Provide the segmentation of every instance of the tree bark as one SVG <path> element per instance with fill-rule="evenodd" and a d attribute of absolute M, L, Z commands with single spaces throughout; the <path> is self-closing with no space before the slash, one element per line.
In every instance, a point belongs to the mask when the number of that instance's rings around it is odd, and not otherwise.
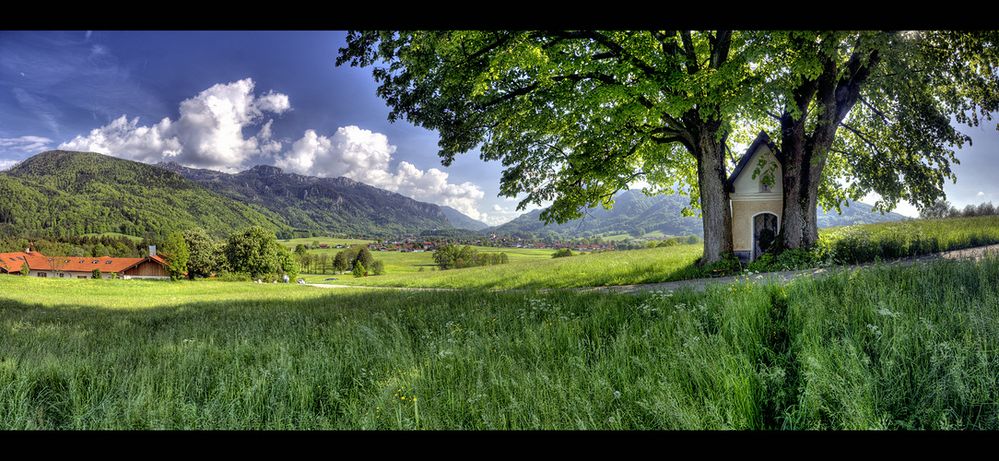
<path fill-rule="evenodd" d="M 732 253 L 732 224 L 728 190 L 726 188 L 726 174 L 723 155 L 722 143 L 716 139 L 713 132 L 705 130 L 696 139 L 698 153 L 697 160 L 699 189 L 704 235 L 704 248 L 701 264 L 707 264 L 721 260 L 727 254 Z"/>
<path fill-rule="evenodd" d="M 876 51 L 869 54 L 867 64 L 863 63 L 860 55 L 854 54 L 845 65 L 846 75 L 839 77 L 838 67 L 833 59 L 825 59 L 823 73 L 815 80 L 803 82 L 794 92 L 794 101 L 799 111 L 796 118 L 786 111 L 781 118 L 782 136 L 782 151 L 779 156 L 783 172 L 783 213 L 779 240 L 784 249 L 809 248 L 818 244 L 817 217 L 818 190 L 829 151 L 834 141 L 837 128 L 858 100 L 861 86 L 869 76 L 871 68 L 877 65 L 879 58 Z M 806 133 L 805 127 L 809 105 L 814 97 L 817 111 L 815 125 L 810 132 Z"/>

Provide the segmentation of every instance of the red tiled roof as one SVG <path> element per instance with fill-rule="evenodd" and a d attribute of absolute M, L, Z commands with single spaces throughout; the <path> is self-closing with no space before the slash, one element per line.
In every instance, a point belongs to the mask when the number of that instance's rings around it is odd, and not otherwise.
<path fill-rule="evenodd" d="M 91 272 L 95 269 L 100 269 L 102 273 L 122 272 L 147 260 L 147 258 L 82 257 L 68 256 L 46 256 L 38 252 L 25 253 L 19 252 L 15 253 L 0 253 L 0 262 L 8 273 L 19 271 L 23 263 L 27 262 L 30 269 L 47 271 L 51 270 L 71 272 Z M 148 258 L 162 265 L 166 265 L 165 259 L 157 255 Z"/>

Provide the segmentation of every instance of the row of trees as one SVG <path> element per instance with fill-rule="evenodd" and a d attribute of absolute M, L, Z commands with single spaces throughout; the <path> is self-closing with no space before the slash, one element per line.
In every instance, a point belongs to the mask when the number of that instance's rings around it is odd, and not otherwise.
<path fill-rule="evenodd" d="M 505 264 L 509 262 L 509 256 L 505 253 L 480 253 L 469 245 L 461 246 L 451 244 L 438 247 L 433 253 L 433 257 L 435 262 L 441 270 L 445 270 L 453 268 L 460 268 L 490 265 Z"/>
<path fill-rule="evenodd" d="M 277 241 L 275 234 L 261 227 L 254 226 L 232 234 L 224 241 L 215 240 L 203 229 L 195 228 L 169 234 L 159 250 L 168 262 L 168 270 L 174 280 L 185 275 L 190 279 L 209 277 L 215 274 L 231 273 L 256 279 L 276 280 L 286 275 L 290 278 L 296 278 L 299 272 L 299 264 L 294 255 Z"/>
<path fill-rule="evenodd" d="M 990 202 L 985 202 L 977 205 L 971 204 L 966 205 L 963 210 L 951 205 L 947 200 L 938 200 L 930 206 L 925 208 L 920 211 L 920 217 L 925 218 L 967 217 L 999 215 L 999 208 L 997 208 Z"/>
<path fill-rule="evenodd" d="M 304 244 L 298 244 L 294 251 L 303 270 L 310 273 L 325 274 L 329 270 L 339 274 L 347 271 L 351 271 L 359 276 L 376 275 L 381 275 L 385 274 L 384 263 L 380 260 L 375 260 L 370 250 L 364 245 L 355 245 L 347 249 L 337 252 L 332 258 L 328 253 L 310 254 L 307 250 L 311 247 Z M 319 248 L 317 241 L 312 247 Z"/>
<path fill-rule="evenodd" d="M 731 150 L 733 142 L 747 144 L 760 130 L 768 132 L 782 170 L 783 198 L 780 247 L 803 248 L 817 244 L 817 204 L 831 209 L 876 191 L 883 197 L 875 206 L 890 211 L 902 198 L 923 208 L 943 196 L 943 181 L 956 179 L 949 165 L 957 161 L 953 150 L 971 141 L 951 121 L 975 127 L 999 108 L 999 31 L 812 31 L 572 30 L 568 31 L 351 31 L 337 59 L 337 65 L 372 66 L 378 95 L 388 101 L 391 121 L 401 118 L 440 133 L 439 152 L 443 165 L 451 165 L 456 155 L 478 148 L 483 159 L 503 161 L 501 194 L 510 197 L 527 194 L 518 206 L 552 203 L 540 216 L 546 222 L 564 222 L 581 217 L 583 207 L 612 206 L 614 193 L 642 180 L 647 193 L 683 192 L 691 197 L 687 214 L 699 207 L 704 229 L 704 263 L 717 262 L 732 251 L 732 227 L 726 179 L 738 157 Z M 765 181 L 776 181 L 772 170 L 762 172 Z"/>

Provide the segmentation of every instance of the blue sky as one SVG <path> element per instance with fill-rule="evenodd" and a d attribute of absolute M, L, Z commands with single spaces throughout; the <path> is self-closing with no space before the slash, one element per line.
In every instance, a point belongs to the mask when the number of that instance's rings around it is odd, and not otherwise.
<path fill-rule="evenodd" d="M 374 94 L 376 86 L 368 70 L 333 65 L 339 48 L 344 42 L 344 32 L 0 32 L 0 170 L 41 151 L 59 147 L 100 152 L 151 163 L 165 160 L 235 172 L 258 163 L 275 164 L 290 172 L 327 176 L 346 176 L 425 201 L 452 206 L 472 216 L 494 224 L 516 217 L 515 200 L 497 197 L 501 164 L 481 161 L 475 151 L 460 156 L 449 168 L 442 167 L 437 156 L 437 134 L 404 122 L 388 123 L 388 106 Z M 958 206 L 990 200 L 998 203 L 999 139 L 994 122 L 967 131 L 975 142 L 958 153 L 957 183 L 945 186 L 949 199 Z M 903 206 L 899 211 L 912 215 L 915 209 Z"/>

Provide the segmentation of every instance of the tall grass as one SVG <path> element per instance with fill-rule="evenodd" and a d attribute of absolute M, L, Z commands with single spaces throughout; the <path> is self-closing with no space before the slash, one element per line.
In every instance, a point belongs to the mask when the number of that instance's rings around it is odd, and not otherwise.
<path fill-rule="evenodd" d="M 907 221 L 850 226 L 824 229 L 820 231 L 820 246 L 835 262 L 848 264 L 868 262 L 878 259 L 889 259 L 916 256 L 945 251 L 999 243 L 999 216 L 983 216 L 977 217 L 908 220 Z"/>
<path fill-rule="evenodd" d="M 745 283 L 709 288 L 704 294 L 686 291 L 625 295 L 560 292 L 499 293 L 470 290 L 452 292 L 324 291 L 307 287 L 236 284 L 260 299 L 222 294 L 219 301 L 197 296 L 187 301 L 186 291 L 226 283 L 184 284 L 54 283 L 14 277 L 0 279 L 0 428 L 183 428 L 546 429 L 999 428 L 999 259 L 975 262 L 938 262 L 928 265 L 844 271 L 824 279 L 798 280 L 784 287 Z M 142 309 L 125 300 L 135 298 L 158 305 Z M 32 294 L 44 286 L 50 293 L 38 303 Z M 116 308 L 102 307 L 101 292 Z"/>

